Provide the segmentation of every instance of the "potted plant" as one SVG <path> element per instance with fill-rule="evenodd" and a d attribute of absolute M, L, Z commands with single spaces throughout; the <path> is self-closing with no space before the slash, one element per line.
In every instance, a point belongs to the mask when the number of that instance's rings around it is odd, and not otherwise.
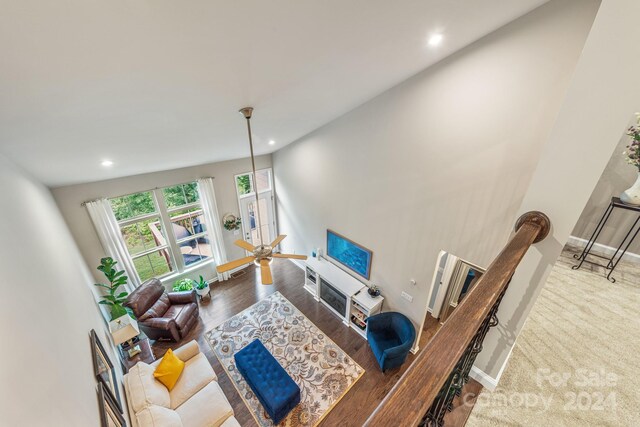
<path fill-rule="evenodd" d="M 640 205 L 640 112 L 637 116 L 637 124 L 628 128 L 627 135 L 631 137 L 631 140 L 624 154 L 628 163 L 638 170 L 638 176 L 636 182 L 629 188 L 623 192 L 620 196 L 622 202 L 633 205 Z"/>
<path fill-rule="evenodd" d="M 127 314 L 134 318 L 135 317 L 131 309 L 123 305 L 129 293 L 125 291 L 119 293 L 117 289 L 127 283 L 128 277 L 124 275 L 125 271 L 115 269 L 117 262 L 110 257 L 101 258 L 101 264 L 96 268 L 103 273 L 109 282 L 108 284 L 97 283 L 94 285 L 105 289 L 109 292 L 103 296 L 99 304 L 110 306 L 111 321 Z"/>
<path fill-rule="evenodd" d="M 194 289 L 194 282 L 193 280 L 188 278 L 184 278 L 184 279 L 177 280 L 174 284 L 172 290 L 175 292 L 190 291 Z"/>
<path fill-rule="evenodd" d="M 368 294 L 372 297 L 374 298 L 379 296 L 380 295 L 380 291 L 379 287 L 375 285 L 371 285 L 368 289 Z"/>
<path fill-rule="evenodd" d="M 197 294 L 199 295 L 201 299 L 205 296 L 203 295 L 209 294 L 210 296 L 210 287 L 208 282 L 204 279 L 202 275 L 200 275 L 198 281 L 197 281 L 195 286 Z"/>

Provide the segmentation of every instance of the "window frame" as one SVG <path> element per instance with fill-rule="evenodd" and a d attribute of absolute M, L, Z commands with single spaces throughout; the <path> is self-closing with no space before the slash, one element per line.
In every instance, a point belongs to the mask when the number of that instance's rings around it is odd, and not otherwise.
<path fill-rule="evenodd" d="M 253 180 L 252 178 L 253 172 L 251 171 L 246 172 L 234 175 L 234 186 L 238 201 L 245 198 L 250 197 L 255 197 L 255 190 L 253 187 Z M 237 179 L 240 177 L 245 175 L 249 175 L 249 181 L 250 191 L 247 193 L 241 195 L 238 189 Z M 274 192 L 274 184 L 273 173 L 272 168 L 265 168 L 256 170 L 257 173 L 264 171 L 267 171 L 269 176 L 268 177 L 269 188 L 258 191 L 258 195 L 259 194 L 271 191 Z"/>
<path fill-rule="evenodd" d="M 243 221 L 241 225 L 243 240 L 247 233 L 247 227 L 245 219 L 241 217 L 243 212 L 242 204 L 242 200 L 252 197 L 255 197 L 255 193 L 253 187 L 253 179 L 251 179 L 252 171 L 234 174 L 234 188 L 236 195 L 239 215 Z M 275 200 L 275 187 L 274 176 L 272 167 L 260 169 L 255 170 L 258 173 L 262 171 L 268 171 L 268 178 L 269 188 L 259 191 L 258 195 L 265 193 L 270 192 L 272 201 L 271 206 L 271 211 L 273 230 L 275 236 L 279 235 L 277 216 L 277 210 Z M 238 189 L 237 178 L 246 175 L 250 175 L 250 187 L 251 191 L 245 194 L 241 195 Z"/>
<path fill-rule="evenodd" d="M 145 279 L 156 278 L 160 280 L 164 280 L 184 274 L 201 267 L 207 263 L 217 262 L 212 256 L 201 259 L 188 265 L 184 261 L 180 247 L 181 243 L 205 237 L 210 241 L 211 237 L 208 229 L 202 232 L 193 234 L 184 238 L 177 239 L 172 226 L 171 214 L 178 211 L 197 207 L 202 211 L 200 215 L 204 216 L 204 207 L 198 193 L 198 201 L 185 203 L 186 204 L 169 208 L 163 192 L 167 188 L 196 183 L 196 181 L 188 181 L 183 183 L 179 183 L 162 187 L 157 187 L 151 190 L 144 190 L 112 197 L 109 200 L 147 192 L 151 193 L 156 211 L 119 221 L 116 219 L 119 232 L 122 237 L 122 228 L 148 219 L 157 218 L 163 230 L 164 244 L 131 255 L 129 247 L 125 246 L 132 260 L 144 257 L 157 252 L 166 251 L 169 259 L 170 269 L 167 273 Z M 136 275 L 140 275 L 136 268 Z"/>

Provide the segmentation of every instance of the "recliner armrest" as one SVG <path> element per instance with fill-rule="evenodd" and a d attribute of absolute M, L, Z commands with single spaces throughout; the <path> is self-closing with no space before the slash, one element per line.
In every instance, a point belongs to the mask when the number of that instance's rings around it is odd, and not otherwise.
<path fill-rule="evenodd" d="M 169 300 L 172 305 L 182 304 L 197 303 L 197 298 L 195 290 L 190 291 L 176 292 L 171 292 L 167 293 Z"/>

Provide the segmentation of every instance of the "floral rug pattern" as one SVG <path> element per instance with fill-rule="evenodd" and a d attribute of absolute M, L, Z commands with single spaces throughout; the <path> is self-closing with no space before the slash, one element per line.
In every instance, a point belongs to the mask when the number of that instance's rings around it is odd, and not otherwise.
<path fill-rule="evenodd" d="M 275 292 L 207 333 L 206 337 L 217 357 L 260 426 L 273 426 L 272 422 L 236 367 L 233 355 L 255 339 L 259 339 L 301 389 L 301 403 L 278 425 L 283 427 L 316 426 L 358 379 L 364 374 L 364 370 L 285 298 L 279 292 Z"/>

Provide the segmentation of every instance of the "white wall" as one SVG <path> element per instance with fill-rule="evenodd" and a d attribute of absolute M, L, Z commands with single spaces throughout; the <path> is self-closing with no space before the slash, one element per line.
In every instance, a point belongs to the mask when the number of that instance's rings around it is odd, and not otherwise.
<path fill-rule="evenodd" d="M 3 344 L 0 368 L 0 424 L 4 426 L 99 426 L 99 413 L 95 378 L 93 372 L 89 331 L 95 329 L 115 364 L 116 359 L 106 331 L 106 326 L 97 308 L 91 289 L 93 280 L 47 188 L 39 184 L 0 155 L 0 180 L 3 186 L 0 208 L 2 219 L 0 223 L 0 270 L 2 274 L 2 296 L 0 300 L 0 340 Z"/>
<path fill-rule="evenodd" d="M 637 53 L 640 30 L 637 19 L 640 14 L 640 3 L 636 0 L 603 0 L 583 51 L 558 118 L 548 139 L 536 170 L 523 202 L 518 211 L 541 210 L 550 217 L 552 224 L 550 236 L 530 250 L 519 267 L 505 296 L 498 315 L 502 324 L 488 334 L 476 365 L 495 378 L 499 374 L 518 335 L 552 267 L 566 242 L 632 115 L 640 106 L 640 86 L 637 79 L 640 74 L 640 57 Z"/>
<path fill-rule="evenodd" d="M 542 147 L 551 129 L 598 6 L 598 1 L 555 0 L 493 33 L 348 114 L 273 154 L 280 232 L 288 234 L 283 250 L 310 253 L 312 248 L 325 245 L 325 229 L 330 228 L 374 250 L 371 282 L 380 285 L 385 300 L 385 309 L 402 311 L 419 326 L 425 317 L 428 291 L 438 253 L 442 249 L 485 268 L 504 245 L 511 231 L 514 217 L 525 193 Z M 402 290 L 414 296 L 410 304 L 400 297 Z M 413 277 L 417 282 L 416 287 L 408 283 Z"/>
<path fill-rule="evenodd" d="M 234 175 L 251 171 L 251 164 L 249 159 L 234 160 L 126 177 L 103 181 L 53 188 L 52 193 L 87 264 L 93 268 L 105 254 L 85 207 L 81 206 L 82 202 L 103 197 L 114 197 L 147 190 L 158 187 L 164 187 L 192 181 L 202 177 L 214 177 L 214 185 L 220 217 L 229 212 L 239 215 Z M 229 261 L 245 256 L 245 252 L 232 243 L 243 236 L 223 229 L 226 250 Z M 256 156 L 256 169 L 271 168 L 271 155 Z M 202 273 L 208 280 L 215 277 L 214 265 L 208 264 L 208 266 L 191 274 L 192 278 Z M 92 271 L 97 279 L 100 272 Z"/>
<path fill-rule="evenodd" d="M 628 164 L 623 153 L 630 142 L 630 137 L 626 135 L 626 128 L 620 130 L 621 137 L 610 158 L 595 188 L 581 214 L 571 234 L 576 237 L 588 240 L 594 231 L 602 215 L 608 206 L 613 196 L 618 196 L 635 182 L 638 176 L 638 168 Z M 636 212 L 616 209 L 598 237 L 598 243 L 614 248 L 618 247 L 638 216 Z M 633 242 L 629 249 L 630 253 L 640 254 L 640 239 Z M 630 119 L 627 127 L 636 124 L 636 118 L 634 114 Z M 632 258 L 637 261 L 637 257 Z"/>

